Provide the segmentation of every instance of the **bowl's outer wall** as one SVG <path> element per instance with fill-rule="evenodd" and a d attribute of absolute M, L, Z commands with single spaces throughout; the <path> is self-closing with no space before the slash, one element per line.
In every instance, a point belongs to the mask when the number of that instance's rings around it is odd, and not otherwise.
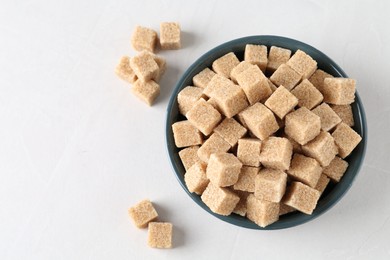
<path fill-rule="evenodd" d="M 184 87 L 192 85 L 192 77 L 207 67 L 211 68 L 212 62 L 218 58 L 229 52 L 234 52 L 241 61 L 246 44 L 259 44 L 269 46 L 278 46 L 292 50 L 293 53 L 299 49 L 310 55 L 313 59 L 317 61 L 318 67 L 336 77 L 349 77 L 339 66 L 323 53 L 313 47 L 301 42 L 288 38 L 277 36 L 251 36 L 237 39 L 223 44 L 211 50 L 202 56 L 192 65 L 188 69 L 183 75 L 177 84 L 172 95 L 167 109 L 166 136 L 167 147 L 172 166 L 177 177 L 182 187 L 195 202 L 205 210 L 216 217 L 229 223 L 246 228 L 271 230 L 291 227 L 305 223 L 318 217 L 338 202 L 349 189 L 358 173 L 363 161 L 365 153 L 367 140 L 367 130 L 365 114 L 361 101 L 357 92 L 355 101 L 352 105 L 354 119 L 355 123 L 354 130 L 362 136 L 362 140 L 352 153 L 347 159 L 349 166 L 345 174 L 341 180 L 337 185 L 330 185 L 325 191 L 312 215 L 308 215 L 297 212 L 288 214 L 280 217 L 278 221 L 264 228 L 260 227 L 254 223 L 243 217 L 233 214 L 229 216 L 222 216 L 214 213 L 201 201 L 200 196 L 190 193 L 187 188 L 184 181 L 184 176 L 185 170 L 178 155 L 179 149 L 175 147 L 171 125 L 177 121 L 185 119 L 179 113 L 177 101 L 177 95 Z"/>

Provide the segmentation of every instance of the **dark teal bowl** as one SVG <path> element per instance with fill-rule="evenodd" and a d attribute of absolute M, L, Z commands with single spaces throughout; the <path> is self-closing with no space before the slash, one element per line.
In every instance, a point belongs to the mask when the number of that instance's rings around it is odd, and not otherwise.
<path fill-rule="evenodd" d="M 233 40 L 218 46 L 208 52 L 202 56 L 190 66 L 178 82 L 173 92 L 167 109 L 166 132 L 166 139 L 168 152 L 171 163 L 176 176 L 182 187 L 193 200 L 206 211 L 212 215 L 226 222 L 242 227 L 256 229 L 270 230 L 287 228 L 299 225 L 314 219 L 328 210 L 333 206 L 344 196 L 351 186 L 359 171 L 364 158 L 367 142 L 367 130 L 365 114 L 359 95 L 356 92 L 356 98 L 352 106 L 355 123 L 354 130 L 361 135 L 362 140 L 352 153 L 347 159 L 349 166 L 345 174 L 339 183 L 335 184 L 330 184 L 324 192 L 317 205 L 312 215 L 308 215 L 298 212 L 291 213 L 281 216 L 278 221 L 264 228 L 262 228 L 244 217 L 234 214 L 227 216 L 223 216 L 213 213 L 202 201 L 198 195 L 189 192 L 185 184 L 184 177 L 185 170 L 178 155 L 179 150 L 175 145 L 171 125 L 176 122 L 185 119 L 178 111 L 177 95 L 184 87 L 192 85 L 192 77 L 207 67 L 211 67 L 213 61 L 229 52 L 234 52 L 240 60 L 242 60 L 246 44 L 261 44 L 269 47 L 274 45 L 292 50 L 294 53 L 298 48 L 305 52 L 317 61 L 319 68 L 336 77 L 348 77 L 346 73 L 332 60 L 320 51 L 309 45 L 296 40 L 278 36 L 270 36 L 250 36 Z"/>

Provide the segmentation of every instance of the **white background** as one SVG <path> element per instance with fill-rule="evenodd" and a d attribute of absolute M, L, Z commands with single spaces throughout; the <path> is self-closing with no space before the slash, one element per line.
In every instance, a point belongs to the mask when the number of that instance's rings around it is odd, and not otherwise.
<path fill-rule="evenodd" d="M 29 1 L 1 0 L 0 8 L 0 259 L 223 259 L 251 259 L 390 259 L 390 172 L 389 168 L 390 94 L 390 32 L 388 27 L 389 1 L 139 1 L 99 1 L 93 0 Z M 303 41 L 321 50 L 337 62 L 350 77 L 357 79 L 359 92 L 366 110 L 369 131 L 367 155 L 361 171 L 350 191 L 335 207 L 316 220 L 287 230 L 271 231 L 248 230 L 225 223 L 211 216 L 194 203 L 182 189 L 175 178 L 166 153 L 164 128 L 167 104 L 175 84 L 187 67 L 208 50 L 226 41 L 245 36 L 268 34 L 286 36 Z M 114 69 L 121 55 L 135 55 L 129 44 L 131 33 L 136 24 L 158 29 L 161 21 L 179 21 L 183 30 L 183 49 L 176 51 L 160 51 L 168 62 L 168 69 L 161 83 L 162 92 L 155 105 L 150 108 L 130 94 L 130 86 L 115 76 Z M 162 220 L 175 224 L 174 249 L 162 250 L 147 248 L 147 231 L 136 229 L 127 216 L 127 208 L 145 197 L 155 201 Z"/>

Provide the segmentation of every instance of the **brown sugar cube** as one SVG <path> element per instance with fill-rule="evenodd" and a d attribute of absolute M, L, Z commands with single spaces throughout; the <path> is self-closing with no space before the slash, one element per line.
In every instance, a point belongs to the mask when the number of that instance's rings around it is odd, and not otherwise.
<path fill-rule="evenodd" d="M 222 119 L 221 115 L 213 106 L 208 103 L 202 98 L 196 102 L 193 106 L 186 114 L 187 119 L 205 135 L 209 135 Z"/>
<path fill-rule="evenodd" d="M 223 152 L 227 152 L 231 147 L 219 134 L 215 133 L 213 133 L 204 143 L 199 149 L 197 153 L 199 158 L 203 161 L 207 163 L 209 160 L 210 155 L 213 153 Z"/>
<path fill-rule="evenodd" d="M 230 52 L 225 55 L 215 60 L 212 64 L 212 68 L 216 73 L 228 78 L 230 77 L 230 74 L 233 68 L 237 66 L 240 62 L 236 56 L 233 52 Z"/>
<path fill-rule="evenodd" d="M 352 127 L 354 126 L 354 121 L 352 109 L 351 105 L 331 105 L 331 107 L 340 118 L 341 118 L 342 122 L 343 122 L 349 126 Z"/>
<path fill-rule="evenodd" d="M 236 145 L 239 139 L 243 137 L 246 133 L 247 129 L 237 122 L 235 119 L 231 118 L 225 118 L 214 130 L 215 133 L 217 133 L 229 143 L 232 147 Z"/>
<path fill-rule="evenodd" d="M 282 64 L 286 63 L 290 58 L 291 54 L 291 50 L 275 46 L 271 46 L 269 53 L 268 58 L 267 70 L 273 72 Z"/>
<path fill-rule="evenodd" d="M 253 194 L 250 194 L 247 198 L 247 218 L 263 228 L 275 222 L 279 219 L 279 203 L 271 202 L 264 200 L 257 199 Z"/>
<path fill-rule="evenodd" d="M 166 69 L 166 60 L 160 56 L 157 55 L 151 52 L 144 50 L 139 53 L 140 56 L 147 55 L 151 57 L 157 64 L 159 69 L 156 75 L 153 79 L 155 82 L 159 82 L 163 74 L 165 73 Z"/>
<path fill-rule="evenodd" d="M 283 203 L 296 209 L 299 211 L 309 215 L 311 215 L 317 204 L 319 198 L 321 194 L 319 191 L 304 184 L 299 182 L 293 182 L 288 188 L 285 196 L 283 200 Z"/>
<path fill-rule="evenodd" d="M 318 181 L 316 186 L 314 188 L 319 191 L 321 195 L 322 195 L 328 184 L 329 184 L 330 180 L 325 174 L 321 174 L 321 175 Z"/>
<path fill-rule="evenodd" d="M 222 188 L 217 186 L 210 182 L 205 190 L 201 196 L 202 201 L 209 207 L 212 212 L 225 216 L 230 215 L 235 208 L 240 199 L 241 198 L 227 188 Z"/>
<path fill-rule="evenodd" d="M 287 180 L 287 174 L 280 170 L 270 169 L 264 168 L 266 169 L 261 169 L 255 179 L 255 189 L 254 194 L 257 199 L 270 201 L 273 202 L 280 202 L 285 192 Z"/>
<path fill-rule="evenodd" d="M 144 52 L 142 52 L 137 55 L 131 58 L 130 61 L 131 68 L 132 68 L 139 79 L 143 81 L 148 81 L 153 79 L 157 77 L 158 75 L 159 69 L 158 65 L 153 57 L 148 54 Z"/>
<path fill-rule="evenodd" d="M 245 48 L 244 59 L 244 60 L 256 65 L 257 65 L 264 73 L 267 66 L 268 61 L 267 54 L 267 47 L 264 45 L 259 45 L 247 44 Z"/>
<path fill-rule="evenodd" d="M 184 179 L 186 184 L 189 191 L 201 195 L 207 186 L 209 182 L 209 181 L 206 175 L 206 164 L 198 162 L 193 165 L 188 169 L 184 175 Z"/>
<path fill-rule="evenodd" d="M 241 171 L 242 164 L 237 157 L 230 153 L 214 153 L 210 155 L 208 163 L 207 170 L 206 169 L 207 178 L 215 185 L 221 187 L 225 187 L 233 185 L 237 182 L 239 175 Z"/>
<path fill-rule="evenodd" d="M 203 89 L 207 87 L 208 83 L 212 80 L 211 79 L 217 74 L 208 68 L 206 68 L 200 72 L 193 77 L 193 83 L 195 87 L 203 88 Z"/>
<path fill-rule="evenodd" d="M 289 66 L 285 64 L 281 64 L 278 68 L 271 76 L 270 78 L 271 82 L 278 86 L 282 85 L 289 90 L 293 89 L 299 82 L 301 79 L 301 75 Z"/>
<path fill-rule="evenodd" d="M 350 127 L 344 123 L 340 123 L 336 128 L 332 135 L 336 144 L 338 147 L 338 153 L 342 159 L 348 156 L 355 148 L 358 145 L 362 139 L 360 135 Z"/>
<path fill-rule="evenodd" d="M 242 165 L 241 172 L 239 175 L 238 181 L 234 184 L 233 188 L 236 190 L 244 191 L 249 192 L 254 192 L 255 190 L 255 178 L 259 172 L 259 168 L 257 167 L 243 166 Z"/>
<path fill-rule="evenodd" d="M 262 149 L 260 155 L 260 161 L 263 166 L 275 169 L 283 170 L 287 170 L 290 168 L 290 164 L 292 153 L 292 145 L 287 138 L 279 137 L 270 137 L 263 142 Z"/>
<path fill-rule="evenodd" d="M 148 226 L 148 245 L 153 248 L 159 248 L 161 249 L 172 248 L 173 224 L 166 222 L 150 222 Z"/>
<path fill-rule="evenodd" d="M 249 166 L 258 167 L 260 166 L 261 141 L 257 139 L 253 138 L 244 138 L 238 140 L 237 152 L 237 156 L 240 161 L 245 165 Z"/>
<path fill-rule="evenodd" d="M 180 26 L 178 23 L 172 22 L 162 22 L 164 23 L 160 23 L 160 43 L 161 49 L 166 50 L 171 50 L 180 49 L 181 47 L 181 31 Z"/>
<path fill-rule="evenodd" d="M 320 118 L 315 114 L 306 108 L 302 107 L 297 110 L 288 114 L 285 119 L 285 133 L 297 142 L 302 145 L 303 145 L 312 140 L 320 133 L 321 126 L 321 122 Z"/>
<path fill-rule="evenodd" d="M 147 200 L 143 200 L 132 207 L 128 210 L 129 215 L 133 221 L 135 225 L 139 228 L 146 228 L 149 222 L 155 220 L 158 216 L 158 215 L 150 200 L 145 199 Z"/>
<path fill-rule="evenodd" d="M 146 51 L 154 52 L 155 47 L 157 40 L 157 34 L 154 30 L 144 27 L 140 26 L 136 26 L 131 38 L 131 43 L 134 49 L 137 51 L 148 50 Z"/>
<path fill-rule="evenodd" d="M 197 87 L 187 86 L 179 92 L 177 98 L 179 110 L 181 114 L 186 115 L 186 114 L 194 105 L 199 99 L 203 97 L 203 89 Z"/>
<path fill-rule="evenodd" d="M 355 94 L 356 82 L 354 79 L 346 78 L 325 78 L 324 81 L 323 92 L 324 98 L 324 102 L 337 105 L 347 105 L 353 103 L 355 99 Z"/>
<path fill-rule="evenodd" d="M 237 82 L 242 88 L 250 104 L 252 105 L 261 100 L 266 98 L 270 96 L 272 92 L 271 88 L 269 86 L 268 80 L 261 70 L 257 66 L 253 66 L 243 71 L 237 75 Z"/>
<path fill-rule="evenodd" d="M 238 65 L 233 68 L 230 74 L 230 76 L 231 80 L 235 83 L 237 83 L 237 76 L 244 71 L 249 68 L 254 66 L 256 66 L 251 63 L 247 61 L 241 61 Z"/>
<path fill-rule="evenodd" d="M 320 69 L 317 69 L 309 79 L 309 80 L 313 85 L 315 87 L 322 93 L 323 92 L 324 80 L 326 78 L 333 78 L 333 76 Z"/>
<path fill-rule="evenodd" d="M 337 147 L 332 136 L 327 132 L 321 131 L 319 135 L 311 141 L 305 145 L 302 146 L 302 151 L 303 149 L 304 154 L 315 159 L 320 163 L 322 167 L 325 167 L 329 165 L 329 164 L 334 158 L 338 151 Z"/>
<path fill-rule="evenodd" d="M 329 131 L 335 127 L 335 126 L 341 122 L 341 118 L 336 114 L 328 104 L 324 103 L 323 103 L 312 110 L 312 112 L 320 117 L 321 123 L 321 129 L 324 131 Z"/>
<path fill-rule="evenodd" d="M 133 85 L 132 89 L 131 89 L 134 95 L 136 96 L 141 100 L 150 106 L 152 106 L 157 97 L 159 96 L 160 92 L 160 87 L 157 83 L 152 80 L 150 81 L 144 82 L 138 79 Z"/>
<path fill-rule="evenodd" d="M 202 136 L 198 129 L 194 126 L 187 120 L 176 122 L 172 125 L 173 136 L 174 135 L 175 144 L 178 148 L 197 145 L 202 144 L 203 140 Z"/>
<path fill-rule="evenodd" d="M 193 165 L 196 163 L 201 162 L 201 161 L 197 154 L 199 147 L 200 146 L 190 146 L 192 147 L 188 147 L 179 151 L 179 156 L 186 171 Z"/>
<path fill-rule="evenodd" d="M 283 119 L 285 115 L 291 111 L 298 103 L 298 99 L 292 94 L 283 86 L 282 85 L 278 87 L 278 89 L 266 100 L 265 105 L 272 111 L 281 119 Z"/>
<path fill-rule="evenodd" d="M 322 172 L 322 168 L 318 162 L 314 159 L 300 154 L 294 154 L 293 158 L 291 162 L 291 166 L 289 170 L 287 171 L 289 175 L 293 177 L 295 179 L 302 182 L 307 185 L 313 188 L 315 188 L 318 182 Z"/>
<path fill-rule="evenodd" d="M 309 80 L 305 79 L 299 84 L 299 85 L 294 88 L 291 92 L 294 96 L 298 98 L 298 106 L 301 107 L 305 107 L 309 109 L 310 110 L 321 103 L 323 100 L 323 96 L 319 90 L 313 86 L 313 85 Z"/>
<path fill-rule="evenodd" d="M 330 164 L 326 167 L 324 168 L 323 173 L 324 174 L 334 181 L 337 182 L 341 181 L 340 180 L 343 176 L 347 169 L 349 164 L 344 160 L 337 156 L 330 162 Z"/>
<path fill-rule="evenodd" d="M 247 209 L 246 205 L 247 203 L 247 197 L 248 197 L 250 193 L 248 192 L 241 191 L 239 190 L 235 190 L 234 193 L 239 196 L 240 199 L 233 211 L 233 213 L 237 214 L 244 217 L 246 215 Z"/>
<path fill-rule="evenodd" d="M 297 50 L 287 62 L 286 64 L 299 73 L 302 77 L 304 79 L 308 78 L 316 71 L 317 67 L 317 62 L 304 52 L 300 50 Z"/>
<path fill-rule="evenodd" d="M 235 84 L 232 81 L 225 77 L 218 74 L 216 74 L 216 75 L 212 77 L 205 88 L 204 87 L 203 93 L 210 98 L 214 97 L 222 90 L 226 90 L 226 86 L 230 87 L 231 86 Z"/>
<path fill-rule="evenodd" d="M 133 84 L 138 78 L 133 70 L 130 65 L 130 58 L 127 56 L 123 56 L 120 61 L 115 70 L 115 73 L 122 79 L 128 82 L 129 83 Z"/>
<path fill-rule="evenodd" d="M 256 103 L 248 108 L 241 112 L 242 117 L 249 129 L 255 136 L 261 140 L 265 139 L 276 132 L 280 128 L 276 120 L 274 115 L 267 107 L 260 103 Z"/>
<path fill-rule="evenodd" d="M 281 202 L 280 201 L 280 205 L 279 216 L 280 216 L 296 211 L 296 209 L 285 204 Z"/>

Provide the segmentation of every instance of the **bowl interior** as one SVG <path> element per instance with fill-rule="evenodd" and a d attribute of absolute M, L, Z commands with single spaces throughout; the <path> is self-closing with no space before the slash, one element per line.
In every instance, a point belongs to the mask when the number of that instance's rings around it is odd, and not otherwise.
<path fill-rule="evenodd" d="M 277 46 L 289 49 L 294 53 L 296 50 L 300 49 L 305 52 L 318 62 L 318 68 L 336 77 L 349 77 L 339 66 L 323 53 L 312 47 L 304 43 L 288 38 L 276 36 L 251 36 L 234 40 L 220 45 L 206 53 L 191 65 L 178 82 L 172 95 L 167 109 L 166 134 L 167 147 L 172 166 L 179 182 L 188 195 L 200 206 L 209 213 L 222 220 L 235 225 L 247 228 L 272 230 L 273 229 L 281 229 L 295 226 L 311 220 L 319 216 L 338 202 L 351 186 L 353 181 L 358 173 L 364 157 L 366 146 L 366 119 L 361 101 L 357 92 L 355 101 L 352 105 L 353 114 L 355 123 L 354 130 L 361 135 L 362 140 L 352 153 L 347 159 L 349 166 L 345 174 L 339 183 L 335 184 L 330 183 L 324 192 L 317 205 L 312 215 L 307 215 L 299 212 L 295 212 L 284 215 L 276 222 L 264 228 L 262 228 L 244 217 L 234 214 L 227 216 L 223 216 L 213 213 L 202 201 L 198 195 L 189 192 L 184 181 L 184 176 L 185 170 L 178 155 L 179 149 L 175 147 L 171 125 L 176 122 L 185 119 L 179 112 L 177 101 L 177 95 L 184 87 L 192 85 L 192 78 L 206 67 L 210 68 L 213 61 L 229 52 L 234 52 L 239 59 L 243 61 L 244 50 L 246 44 L 259 44 L 266 45 L 268 49 L 272 46 Z"/>

